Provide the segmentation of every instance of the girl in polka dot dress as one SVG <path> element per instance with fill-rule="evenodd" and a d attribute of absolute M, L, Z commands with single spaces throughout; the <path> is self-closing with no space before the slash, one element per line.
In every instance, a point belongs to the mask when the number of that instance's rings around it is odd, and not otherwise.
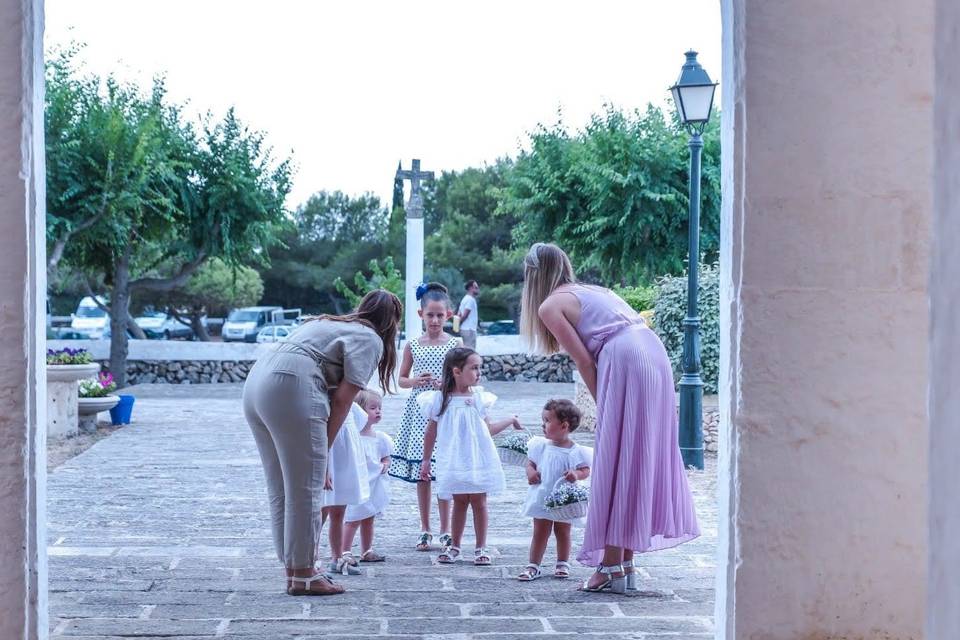
<path fill-rule="evenodd" d="M 398 379 L 399 387 L 413 389 L 406 403 L 389 471 L 390 476 L 417 485 L 418 504 L 422 530 L 416 548 L 422 551 L 428 550 L 433 540 L 430 521 L 432 481 L 421 481 L 421 466 L 427 422 L 419 408 L 417 398 L 422 392 L 440 389 L 443 363 L 448 351 L 460 345 L 460 340 L 443 332 L 444 323 L 452 316 L 447 288 L 438 282 L 419 286 L 417 294 L 421 307 L 418 312 L 425 324 L 426 333 L 417 340 L 407 343 L 403 353 Z M 442 548 L 450 545 L 449 524 L 451 496 L 437 496 L 441 534 L 438 540 Z"/>

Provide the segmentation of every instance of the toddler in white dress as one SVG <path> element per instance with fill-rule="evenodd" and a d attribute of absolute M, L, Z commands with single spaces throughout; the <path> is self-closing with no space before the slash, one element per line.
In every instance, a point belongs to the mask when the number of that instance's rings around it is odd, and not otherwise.
<path fill-rule="evenodd" d="M 374 390 L 366 389 L 359 392 L 355 400 L 365 413 L 366 419 L 363 427 L 359 433 L 365 453 L 366 471 L 370 492 L 369 500 L 361 503 L 348 505 L 345 513 L 344 538 L 344 553 L 350 553 L 357 530 L 360 530 L 361 546 L 360 562 L 382 562 L 386 557 L 373 550 L 374 526 L 374 519 L 382 514 L 390 501 L 388 472 L 394 447 L 393 441 L 388 435 L 373 428 L 382 419 L 382 397 Z"/>
<path fill-rule="evenodd" d="M 328 532 L 331 555 L 330 571 L 344 574 L 357 575 L 361 573 L 356 560 L 349 551 L 343 553 L 343 537 L 345 513 L 348 505 L 361 504 L 370 499 L 370 489 L 366 469 L 366 459 L 358 425 L 365 425 L 367 420 L 366 413 L 354 403 L 329 451 L 327 463 L 327 476 L 323 498 L 323 521 L 329 520 Z"/>
<path fill-rule="evenodd" d="M 492 436 L 511 426 L 521 429 L 517 416 L 491 423 L 487 413 L 496 399 L 494 395 L 475 388 L 480 378 L 482 358 L 470 348 L 458 347 L 448 351 L 443 367 L 442 390 L 421 393 L 417 401 L 428 423 L 424 441 L 424 461 L 421 465 L 422 478 L 431 476 L 430 453 L 435 450 L 437 491 L 440 495 L 453 495 L 453 507 L 451 521 L 452 544 L 438 556 L 438 563 L 453 564 L 459 556 L 468 506 L 473 512 L 476 543 L 474 564 L 484 566 L 492 564 L 492 558 L 486 548 L 487 516 L 486 497 L 488 493 L 498 493 L 505 488 L 505 478 Z"/>
<path fill-rule="evenodd" d="M 534 529 L 529 552 L 529 563 L 516 579 L 523 581 L 531 581 L 543 576 L 540 567 L 551 532 L 555 535 L 557 546 L 557 560 L 554 573 L 555 578 L 568 578 L 570 569 L 569 560 L 571 549 L 571 525 L 575 522 L 568 520 L 559 520 L 544 506 L 544 502 L 560 481 L 573 482 L 586 479 L 589 475 L 593 454 L 592 448 L 576 444 L 569 436 L 579 426 L 581 415 L 576 406 L 568 400 L 549 400 L 542 411 L 544 437 L 533 437 L 528 444 L 528 460 L 526 468 L 529 487 L 522 514 L 533 518 Z M 582 519 L 575 524 L 583 524 Z"/>

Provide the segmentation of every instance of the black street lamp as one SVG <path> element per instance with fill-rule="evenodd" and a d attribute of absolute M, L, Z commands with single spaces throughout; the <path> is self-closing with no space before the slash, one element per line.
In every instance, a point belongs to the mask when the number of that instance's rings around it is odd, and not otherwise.
<path fill-rule="evenodd" d="M 680 393 L 679 442 L 684 465 L 704 469 L 702 422 L 702 407 L 703 385 L 701 374 L 699 318 L 698 313 L 698 292 L 701 154 L 703 146 L 702 134 L 711 114 L 716 85 L 697 61 L 697 51 L 686 51 L 686 59 L 677 82 L 671 89 L 680 119 L 690 134 L 689 238 L 687 314 L 684 323 L 684 344 L 682 360 L 683 375 L 679 384 Z"/>

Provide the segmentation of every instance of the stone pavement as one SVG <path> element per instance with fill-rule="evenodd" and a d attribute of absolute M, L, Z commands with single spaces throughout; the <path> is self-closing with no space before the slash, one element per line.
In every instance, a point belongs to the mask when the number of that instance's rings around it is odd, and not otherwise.
<path fill-rule="evenodd" d="M 255 446 L 240 412 L 239 385 L 157 385 L 136 388 L 135 422 L 55 470 L 49 477 L 50 589 L 51 636 L 103 640 L 119 638 L 237 638 L 346 640 L 364 638 L 529 640 L 589 634 L 593 637 L 657 640 L 712 637 L 714 555 L 716 543 L 715 460 L 709 459 L 707 472 L 690 474 L 704 536 L 688 544 L 640 558 L 643 591 L 637 597 L 577 593 L 575 580 L 544 579 L 524 584 L 511 579 L 525 564 L 531 522 L 517 514 L 527 486 L 521 468 L 507 467 L 508 493 L 490 500 L 490 543 L 499 553 L 492 568 L 436 565 L 436 554 L 413 551 L 418 529 L 414 490 L 395 481 L 389 513 L 377 523 L 377 548 L 389 556 L 387 564 L 367 566 L 365 576 L 341 578 L 349 593 L 335 598 L 295 598 L 284 595 L 282 574 L 272 552 L 262 474 Z M 536 429 L 545 398 L 572 394 L 572 384 L 487 383 L 486 388 L 501 396 L 497 414 L 518 413 L 525 424 Z M 387 398 L 384 431 L 396 433 L 403 398 Z M 574 578 L 584 578 L 591 569 L 575 567 Z M 469 523 L 463 548 L 473 549 Z M 544 561 L 552 568 L 552 547 Z M 590 433 L 579 437 L 588 444 Z"/>

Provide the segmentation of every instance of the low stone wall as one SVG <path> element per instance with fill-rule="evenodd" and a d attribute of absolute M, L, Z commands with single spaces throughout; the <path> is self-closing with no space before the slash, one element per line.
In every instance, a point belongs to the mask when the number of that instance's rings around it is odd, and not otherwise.
<path fill-rule="evenodd" d="M 173 384 L 234 383 L 245 381 L 254 360 L 132 360 L 127 363 L 127 375 L 129 384 Z M 549 357 L 520 354 L 485 356 L 482 373 L 486 380 L 501 381 L 572 382 L 573 363 L 567 356 L 555 355 Z M 109 369 L 109 361 L 100 361 L 105 371 Z"/>

